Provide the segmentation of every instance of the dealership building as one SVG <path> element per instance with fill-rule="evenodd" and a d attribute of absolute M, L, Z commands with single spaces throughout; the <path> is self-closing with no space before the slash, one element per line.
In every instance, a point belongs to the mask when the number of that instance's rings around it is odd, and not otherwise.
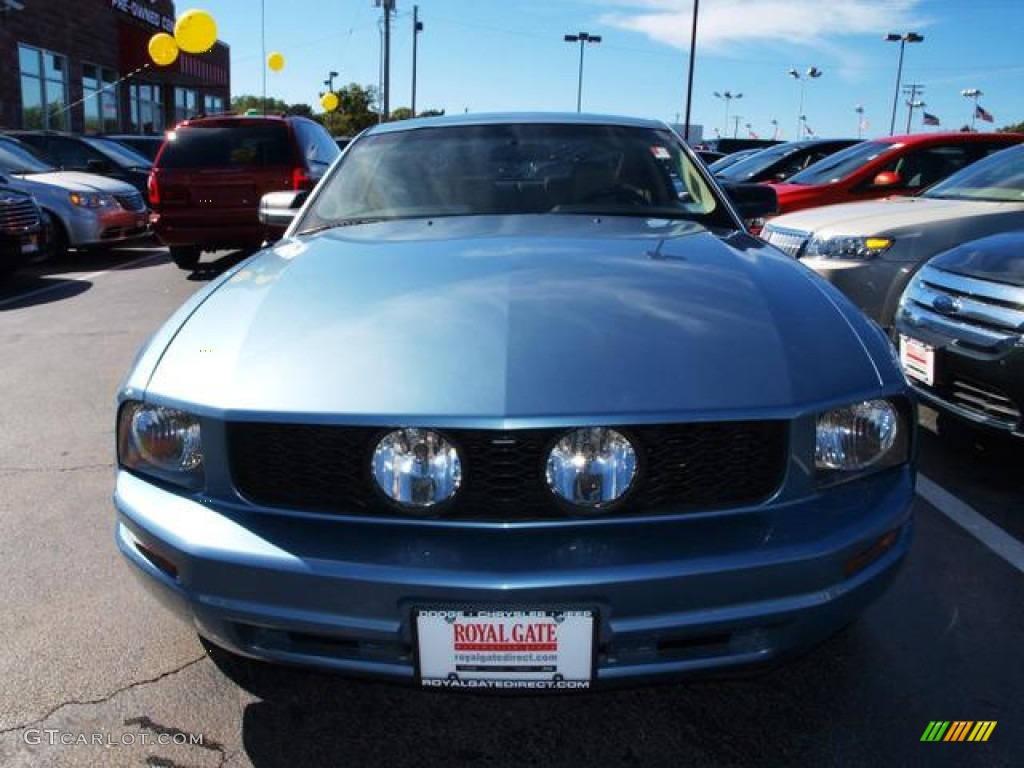
<path fill-rule="evenodd" d="M 180 53 L 171 65 L 157 66 L 150 56 L 148 44 L 153 35 L 163 31 L 173 35 L 176 8 L 171 0 L 0 0 L 0 107 L 0 128 L 45 128 L 78 132 L 157 133 L 190 116 L 226 111 L 230 103 L 230 70 L 229 47 L 219 40 L 210 51 L 199 54 Z"/>

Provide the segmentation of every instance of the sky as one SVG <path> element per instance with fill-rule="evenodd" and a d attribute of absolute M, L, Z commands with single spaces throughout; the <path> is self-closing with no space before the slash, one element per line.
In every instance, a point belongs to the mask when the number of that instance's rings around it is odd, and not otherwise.
<path fill-rule="evenodd" d="M 886 33 L 918 32 L 925 41 L 903 45 L 902 86 L 922 85 L 910 132 L 956 130 L 971 122 L 975 101 L 960 92 L 979 88 L 978 104 L 994 116 L 994 123 L 975 122 L 980 130 L 1024 122 L 1024 0 L 698 0 L 697 29 L 690 124 L 703 126 L 703 135 L 796 139 L 803 123 L 818 137 L 871 137 L 890 134 L 901 44 L 884 41 Z M 576 111 L 581 45 L 564 41 L 565 34 L 601 35 L 602 41 L 583 48 L 582 111 L 648 117 L 671 123 L 685 119 L 694 1 L 686 0 L 397 0 L 392 24 L 390 109 L 411 106 L 414 5 L 423 26 L 417 43 L 416 110 L 443 109 L 446 113 L 512 111 Z M 220 39 L 231 47 L 232 95 L 263 94 L 290 103 L 308 103 L 320 112 L 319 96 L 331 71 L 336 71 L 335 87 L 350 83 L 381 85 L 382 11 L 369 0 L 178 0 L 177 13 L 196 7 L 214 16 Z M 908 98 L 900 93 L 895 118 L 896 133 L 906 132 Z M 284 55 L 284 68 L 274 73 L 264 58 L 274 51 Z M 922 125 L 922 111 L 939 118 L 939 129 Z M 805 76 L 812 66 L 822 73 L 817 79 Z"/>

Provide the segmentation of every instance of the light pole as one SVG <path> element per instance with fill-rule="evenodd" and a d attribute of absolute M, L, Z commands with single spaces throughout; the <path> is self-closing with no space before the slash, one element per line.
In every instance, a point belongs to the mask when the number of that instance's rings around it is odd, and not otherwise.
<path fill-rule="evenodd" d="M 733 93 L 729 91 L 722 92 L 712 92 L 715 97 L 725 101 L 725 110 L 724 127 L 722 131 L 722 136 L 726 136 L 728 131 L 729 112 L 730 102 L 734 99 L 740 99 L 744 95 L 741 93 Z"/>
<path fill-rule="evenodd" d="M 771 121 L 771 125 L 773 126 L 773 131 L 772 140 L 778 140 L 779 134 L 779 127 L 778 120 L 773 118 Z"/>
<path fill-rule="evenodd" d="M 735 140 L 738 136 L 738 128 L 739 122 L 743 117 L 739 115 L 734 115 L 733 118 L 734 124 L 734 128 L 733 137 Z"/>
<path fill-rule="evenodd" d="M 689 56 L 689 64 L 688 68 L 685 119 L 684 140 L 689 144 L 690 134 L 691 102 L 693 83 L 697 29 L 699 0 L 694 0 L 692 18 L 691 40 Z"/>
<path fill-rule="evenodd" d="M 581 112 L 581 104 L 583 75 L 584 53 L 585 45 L 589 43 L 594 44 L 599 44 L 602 40 L 601 36 L 595 35 L 591 35 L 585 32 L 580 32 L 577 34 L 568 34 L 564 35 L 564 41 L 570 43 L 579 43 L 580 47 L 577 101 L 577 113 Z"/>
<path fill-rule="evenodd" d="M 333 83 L 335 78 L 339 76 L 339 73 L 336 71 L 329 71 L 328 78 L 324 81 L 324 85 L 327 87 L 327 91 L 333 93 L 334 89 Z"/>
<path fill-rule="evenodd" d="M 961 95 L 965 97 L 973 100 L 973 107 L 971 113 L 970 131 L 975 131 L 975 123 L 977 115 L 978 98 L 984 93 L 979 89 L 973 88 L 961 90 Z"/>
<path fill-rule="evenodd" d="M 894 135 L 896 112 L 900 90 L 905 43 L 918 43 L 923 41 L 924 37 L 918 33 L 908 32 L 903 34 L 895 33 L 888 33 L 884 39 L 887 42 L 900 42 L 900 50 L 898 63 L 896 83 L 893 102 L 890 130 L 890 135 Z"/>
<path fill-rule="evenodd" d="M 803 105 L 804 107 L 804 87 L 806 80 L 819 78 L 824 73 L 816 67 L 810 66 L 803 75 L 795 68 L 790 68 L 788 74 L 800 83 L 800 87 L 799 106 L 798 110 L 797 139 L 801 138 L 801 128 L 804 122 Z"/>

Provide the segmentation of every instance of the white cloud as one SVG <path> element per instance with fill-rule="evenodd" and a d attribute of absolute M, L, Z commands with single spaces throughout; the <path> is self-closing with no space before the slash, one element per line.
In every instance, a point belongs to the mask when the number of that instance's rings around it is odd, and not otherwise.
<path fill-rule="evenodd" d="M 733 50 L 738 44 L 754 42 L 796 44 L 819 48 L 839 36 L 865 35 L 882 35 L 891 31 L 902 31 L 907 27 L 922 28 L 925 20 L 914 12 L 924 0 L 705 0 L 699 9 L 698 28 L 698 46 L 705 51 Z M 643 34 L 656 41 L 682 49 L 689 49 L 693 6 L 691 0 L 597 0 L 597 4 L 612 8 L 599 19 L 606 25 Z"/>

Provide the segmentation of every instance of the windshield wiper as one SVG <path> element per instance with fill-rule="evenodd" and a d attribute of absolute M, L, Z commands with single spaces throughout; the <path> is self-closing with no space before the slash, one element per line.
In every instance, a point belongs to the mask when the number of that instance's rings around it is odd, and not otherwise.
<path fill-rule="evenodd" d="M 344 219 L 322 224 L 312 228 L 303 230 L 297 234 L 305 235 L 312 234 L 336 228 L 376 223 L 394 220 L 400 217 L 382 216 L 377 216 L 373 217 L 356 217 Z"/>

